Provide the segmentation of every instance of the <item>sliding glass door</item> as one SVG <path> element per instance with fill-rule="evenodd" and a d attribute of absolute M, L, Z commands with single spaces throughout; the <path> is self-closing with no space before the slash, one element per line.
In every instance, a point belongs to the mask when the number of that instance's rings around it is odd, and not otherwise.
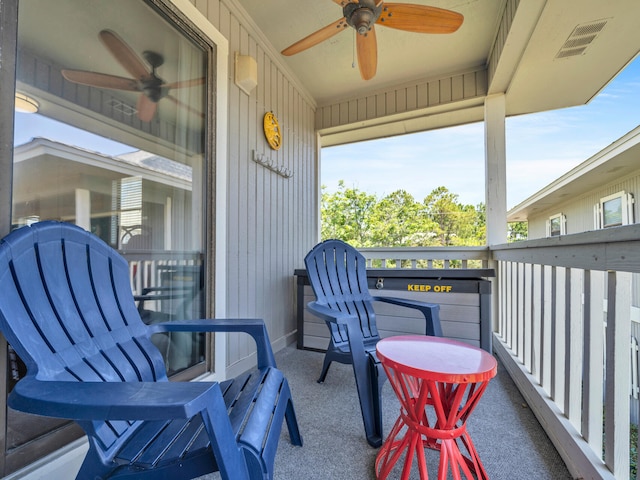
<path fill-rule="evenodd" d="M 19 0 L 11 226 L 12 230 L 40 221 L 53 220 L 74 223 L 91 232 L 122 253 L 129 262 L 131 286 L 142 318 L 147 323 L 205 317 L 204 207 L 207 152 L 211 150 L 207 134 L 212 100 L 207 94 L 211 89 L 214 48 L 196 35 L 174 11 L 158 0 Z M 41 446 L 58 447 L 75 434 L 64 422 L 33 417 L 9 410 L 6 417 L 5 474 L 44 452 Z M 154 342 L 163 353 L 169 374 L 188 377 L 204 371 L 205 337 L 197 334 L 176 333 L 154 337 Z M 24 366 L 9 346 L 7 350 L 7 393 L 24 373 Z"/>

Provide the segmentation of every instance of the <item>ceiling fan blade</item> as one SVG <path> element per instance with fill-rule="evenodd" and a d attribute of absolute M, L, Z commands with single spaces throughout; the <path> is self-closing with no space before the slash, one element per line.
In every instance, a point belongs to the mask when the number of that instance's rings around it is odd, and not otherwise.
<path fill-rule="evenodd" d="M 376 37 L 375 28 L 373 25 L 366 35 L 356 34 L 356 41 L 358 64 L 361 76 L 365 80 L 369 80 L 375 76 L 377 68 L 377 42 Z"/>
<path fill-rule="evenodd" d="M 167 87 L 170 88 L 184 88 L 202 85 L 205 83 L 205 77 L 191 79 L 190 80 L 178 81 L 164 85 Z"/>
<path fill-rule="evenodd" d="M 140 58 L 116 33 L 110 30 L 102 30 L 99 34 L 99 38 L 114 57 L 136 80 L 141 80 L 149 78 L 150 72 L 143 61 Z"/>
<path fill-rule="evenodd" d="M 112 75 L 93 72 L 74 70 L 68 70 L 64 69 L 60 71 L 64 78 L 71 82 L 85 85 L 93 87 L 131 91 L 140 91 L 138 84 L 135 80 Z"/>
<path fill-rule="evenodd" d="M 204 118 L 204 113 L 182 102 L 176 98 L 171 95 L 167 95 L 165 98 L 170 100 L 178 106 L 185 109 L 190 112 L 202 118 Z"/>
<path fill-rule="evenodd" d="M 338 20 L 315 32 L 293 44 L 282 51 L 281 53 L 286 56 L 290 56 L 298 53 L 318 44 L 319 43 L 330 38 L 338 33 L 342 32 L 348 25 L 345 18 L 343 17 Z"/>
<path fill-rule="evenodd" d="M 150 122 L 153 118 L 157 109 L 157 103 L 152 101 L 146 95 L 142 94 L 139 97 L 137 104 L 137 114 L 139 119 L 144 122 Z"/>
<path fill-rule="evenodd" d="M 382 12 L 376 23 L 387 27 L 419 33 L 440 34 L 453 33 L 459 28 L 463 21 L 464 16 L 456 12 L 435 7 L 401 3 L 384 3 Z"/>

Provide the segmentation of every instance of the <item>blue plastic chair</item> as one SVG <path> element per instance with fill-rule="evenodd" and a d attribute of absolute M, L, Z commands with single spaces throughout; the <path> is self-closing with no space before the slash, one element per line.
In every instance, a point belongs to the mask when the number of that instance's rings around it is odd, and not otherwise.
<path fill-rule="evenodd" d="M 12 408 L 34 414 L 75 420 L 87 432 L 89 450 L 76 478 L 189 479 L 219 470 L 224 480 L 272 479 L 274 460 L 282 425 L 286 418 L 291 443 L 302 445 L 288 383 L 276 366 L 264 323 L 260 320 L 193 320 L 145 325 L 141 320 L 132 295 L 127 263 L 118 253 L 96 237 L 73 225 L 55 222 L 43 222 L 12 232 L 0 242 L 0 328 L 27 367 L 27 375 L 16 384 L 7 401 Z M 168 382 L 162 357 L 150 338 L 153 333 L 166 331 L 211 332 L 245 332 L 255 339 L 257 346 L 257 368 L 237 378 L 224 382 Z"/>
<path fill-rule="evenodd" d="M 376 353 L 376 345 L 380 338 L 376 324 L 376 317 L 373 306 L 374 301 L 384 302 L 419 310 L 423 313 L 426 321 L 425 335 L 442 336 L 439 314 L 439 305 L 392 297 L 371 296 L 368 288 L 366 270 L 366 259 L 355 248 L 340 240 L 327 240 L 315 246 L 304 259 L 309 280 L 317 299 L 308 304 L 308 309 L 326 322 L 330 332 L 330 340 L 318 382 L 323 384 L 332 361 L 347 364 L 352 364 L 362 413 L 365 432 L 369 444 L 374 447 L 380 447 L 383 438 L 382 427 L 381 392 L 386 376 Z"/>

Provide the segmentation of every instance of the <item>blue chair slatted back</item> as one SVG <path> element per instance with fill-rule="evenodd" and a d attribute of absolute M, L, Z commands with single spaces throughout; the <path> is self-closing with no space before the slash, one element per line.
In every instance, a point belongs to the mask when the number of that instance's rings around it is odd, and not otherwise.
<path fill-rule="evenodd" d="M 78 227 L 62 229 L 60 222 L 41 222 L 33 226 L 20 228 L 0 243 L 0 322 L 8 341 L 26 364 L 29 375 L 36 375 L 38 379 L 89 382 L 168 381 L 162 356 L 150 341 L 148 330 L 140 318 L 131 291 L 128 266 L 125 260 L 101 240 Z M 135 427 L 135 423 L 120 421 L 116 422 L 93 422 L 82 427 L 93 430 L 106 451 L 119 445 Z"/>
<path fill-rule="evenodd" d="M 369 292 L 366 273 L 366 258 L 354 248 L 343 241 L 332 239 L 319 243 L 305 256 L 305 264 L 308 276 L 318 303 L 340 312 L 358 316 L 364 341 L 379 339 L 379 334 L 377 329 L 372 297 Z M 348 343 L 346 328 L 332 323 L 328 323 L 335 346 Z"/>

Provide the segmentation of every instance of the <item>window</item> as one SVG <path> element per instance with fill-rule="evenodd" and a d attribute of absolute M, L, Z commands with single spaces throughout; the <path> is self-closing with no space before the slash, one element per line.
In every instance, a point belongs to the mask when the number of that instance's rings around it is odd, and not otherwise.
<path fill-rule="evenodd" d="M 547 232 L 547 236 L 557 236 L 566 234 L 566 215 L 560 213 L 549 217 L 546 223 Z"/>
<path fill-rule="evenodd" d="M 599 202 L 594 208 L 594 220 L 595 228 L 598 229 L 613 227 L 634 223 L 634 200 L 632 194 L 621 191 L 621 192 L 601 198 Z"/>
<path fill-rule="evenodd" d="M 16 90 L 32 113 L 16 109 L 11 212 L 12 228 L 51 219 L 74 223 L 92 232 L 123 254 L 129 263 L 131 284 L 143 320 L 148 323 L 205 317 L 204 281 L 205 161 L 210 145 L 207 125 L 214 124 L 205 114 L 210 110 L 207 82 L 214 74 L 208 70 L 216 47 L 200 38 L 194 28 L 187 34 L 176 25 L 186 25 L 184 19 L 173 22 L 175 7 L 165 8 L 162 0 L 58 0 L 19 0 Z M 9 409 L 7 416 L 5 464 L 20 466 L 61 446 L 70 436 L 64 422 L 26 415 Z M 205 338 L 202 334 L 178 333 L 156 335 L 152 339 L 164 355 L 168 372 L 190 378 L 204 371 Z M 9 349 L 7 392 L 25 372 L 21 360 Z M 12 451 L 17 452 L 15 461 L 7 462 Z"/>

